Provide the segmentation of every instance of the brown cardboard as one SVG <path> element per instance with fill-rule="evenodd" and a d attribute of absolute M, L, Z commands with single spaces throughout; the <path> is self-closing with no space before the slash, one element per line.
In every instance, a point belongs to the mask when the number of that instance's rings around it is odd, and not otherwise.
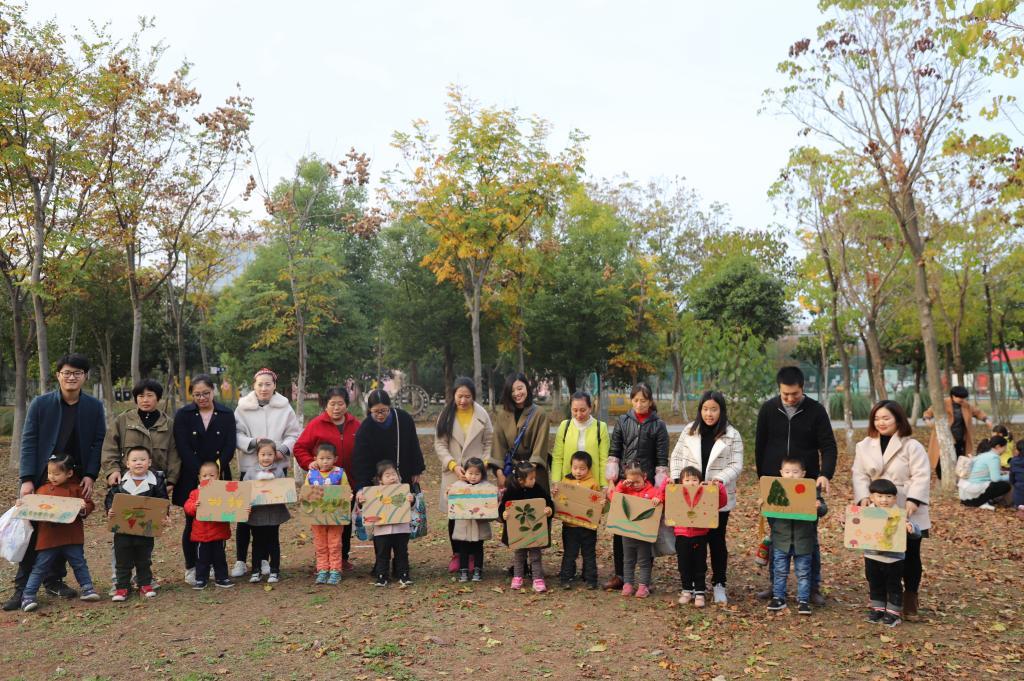
<path fill-rule="evenodd" d="M 713 529 L 718 527 L 719 515 L 719 492 L 718 485 L 713 483 L 690 484 L 670 484 L 666 485 L 665 506 L 665 525 L 692 528 Z"/>
<path fill-rule="evenodd" d="M 611 499 L 607 522 L 607 529 L 613 534 L 653 543 L 658 537 L 659 527 L 663 510 L 663 504 L 654 504 L 652 500 L 616 492 Z"/>
<path fill-rule="evenodd" d="M 599 491 L 563 480 L 558 483 L 558 492 L 552 495 L 555 506 L 555 516 L 567 524 L 594 529 L 599 527 L 607 497 Z"/>
<path fill-rule="evenodd" d="M 409 484 L 395 484 L 384 486 L 372 486 L 363 488 L 362 514 L 364 523 L 368 525 L 387 525 L 407 523 L 411 520 L 411 505 L 408 500 L 410 489 Z"/>
<path fill-rule="evenodd" d="M 498 495 L 498 490 L 495 485 L 488 483 L 481 483 L 474 485 L 460 481 L 453 484 L 449 489 L 447 493 L 449 519 L 462 519 L 485 520 L 497 519 L 499 514 Z"/>
<path fill-rule="evenodd" d="M 340 485 L 304 485 L 299 492 L 299 500 L 297 508 L 300 517 L 313 525 L 351 525 L 352 501 L 352 489 L 347 483 Z"/>
<path fill-rule="evenodd" d="M 544 499 L 535 498 L 508 502 L 505 505 L 505 516 L 507 532 L 508 545 L 510 549 L 542 548 L 547 546 L 550 542 L 548 519 L 546 512 L 547 505 Z"/>
<path fill-rule="evenodd" d="M 114 495 L 111 510 L 113 516 L 108 518 L 108 529 L 115 533 L 147 537 L 158 537 L 162 534 L 164 527 L 163 521 L 166 517 L 170 504 L 168 499 L 119 493 Z"/>
<path fill-rule="evenodd" d="M 196 519 L 204 521 L 227 522 L 244 522 L 248 520 L 251 497 L 251 482 L 224 481 L 218 480 L 200 481 L 199 505 L 197 512 Z"/>
<path fill-rule="evenodd" d="M 84 500 L 80 498 L 34 494 L 30 494 L 21 498 L 21 503 L 16 507 L 15 518 L 33 521 L 40 521 L 67 524 L 74 522 L 81 512 L 85 504 Z"/>
<path fill-rule="evenodd" d="M 896 552 L 905 552 L 907 540 L 906 525 L 906 514 L 904 510 L 896 507 L 886 509 L 874 507 L 862 507 L 858 505 L 849 505 L 846 510 L 844 530 L 844 546 L 851 549 Z"/>
<path fill-rule="evenodd" d="M 257 480 L 249 481 L 252 486 L 251 506 L 263 505 L 296 503 L 298 499 L 294 480 L 289 477 L 270 480 Z"/>
<path fill-rule="evenodd" d="M 759 495 L 762 502 L 761 513 L 766 517 L 815 521 L 817 518 L 816 495 L 816 486 L 814 480 L 803 478 L 787 478 L 768 476 L 762 476 L 759 481 Z M 782 500 L 786 503 L 777 503 Z"/>

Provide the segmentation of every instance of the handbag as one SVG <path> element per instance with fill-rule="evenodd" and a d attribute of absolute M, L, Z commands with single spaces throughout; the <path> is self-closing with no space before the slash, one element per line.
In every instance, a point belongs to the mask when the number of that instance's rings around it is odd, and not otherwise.
<path fill-rule="evenodd" d="M 523 426 L 519 431 L 510 449 L 506 453 L 503 468 L 503 474 L 507 477 L 512 476 L 513 461 L 523 438 L 533 416 L 537 409 L 534 405 L 528 414 Z"/>

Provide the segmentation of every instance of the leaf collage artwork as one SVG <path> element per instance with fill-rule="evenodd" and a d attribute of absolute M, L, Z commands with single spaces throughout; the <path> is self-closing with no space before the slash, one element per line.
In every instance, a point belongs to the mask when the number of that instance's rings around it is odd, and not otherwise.
<path fill-rule="evenodd" d="M 902 552 L 906 551 L 907 534 L 905 530 L 906 514 L 902 508 L 892 508 L 862 507 L 858 505 L 848 505 L 846 511 L 844 530 L 844 546 L 851 549 Z"/>
<path fill-rule="evenodd" d="M 761 511 L 764 517 L 813 521 L 817 519 L 816 496 L 816 488 L 815 481 L 807 478 L 787 478 L 768 476 L 762 476 L 759 480 L 759 488 L 760 498 L 764 500 Z"/>
<path fill-rule="evenodd" d="M 352 505 L 352 489 L 348 484 L 337 485 L 317 486 L 305 485 L 300 489 L 298 509 L 300 517 L 304 518 L 310 525 L 351 525 Z"/>
<path fill-rule="evenodd" d="M 203 521 L 228 522 L 244 522 L 248 520 L 251 500 L 251 482 L 208 480 L 200 483 L 199 505 L 196 518 Z"/>
<path fill-rule="evenodd" d="M 654 542 L 657 538 L 663 509 L 661 504 L 654 504 L 652 500 L 620 493 L 616 493 L 612 498 L 607 523 L 607 529 L 613 534 L 649 542 Z"/>
<path fill-rule="evenodd" d="M 560 483 L 558 491 L 554 496 L 555 512 L 556 517 L 569 524 L 593 529 L 597 529 L 603 514 L 605 503 L 605 497 L 601 492 L 571 483 Z"/>
<path fill-rule="evenodd" d="M 115 494 L 111 508 L 112 516 L 108 520 L 108 527 L 112 533 L 124 534 L 147 537 L 159 537 L 163 531 L 163 520 L 166 516 L 170 505 L 169 500 L 160 498 L 127 494 Z"/>
<path fill-rule="evenodd" d="M 364 499 L 362 506 L 363 521 L 369 525 L 386 525 L 406 523 L 410 522 L 412 509 L 407 497 L 410 493 L 410 486 L 405 483 L 385 486 L 371 486 L 363 489 Z"/>
<path fill-rule="evenodd" d="M 665 523 L 670 526 L 713 529 L 718 527 L 719 519 L 719 494 L 717 485 L 710 483 L 703 483 L 696 485 L 670 484 L 666 486 L 665 503 Z"/>
<path fill-rule="evenodd" d="M 543 499 L 527 499 L 513 502 L 506 502 L 505 517 L 508 536 L 508 545 L 510 549 L 522 549 L 540 547 L 546 547 L 549 543 L 549 531 L 547 519 L 545 512 L 546 504 Z"/>
<path fill-rule="evenodd" d="M 61 497 L 48 495 L 30 494 L 21 498 L 21 504 L 16 507 L 15 518 L 33 521 L 41 521 L 65 524 L 73 522 L 79 515 L 85 503 L 82 499 L 71 497 Z"/>
<path fill-rule="evenodd" d="M 459 481 L 453 484 L 447 494 L 449 519 L 497 519 L 499 507 L 498 502 L 498 488 L 490 483 L 481 483 L 474 485 Z"/>

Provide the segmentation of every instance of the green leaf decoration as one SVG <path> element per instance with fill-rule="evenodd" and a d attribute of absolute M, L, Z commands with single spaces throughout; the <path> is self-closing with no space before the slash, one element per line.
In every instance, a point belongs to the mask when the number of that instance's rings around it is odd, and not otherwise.
<path fill-rule="evenodd" d="M 638 522 L 649 518 L 655 514 L 655 508 L 650 508 L 638 514 L 634 519 L 633 517 L 633 522 Z"/>
<path fill-rule="evenodd" d="M 620 497 L 621 505 L 624 513 L 627 518 L 630 516 L 629 506 L 626 500 L 627 495 L 621 493 Z"/>
<path fill-rule="evenodd" d="M 536 531 L 540 529 L 542 527 L 543 523 L 540 522 L 533 526 L 533 527 L 531 531 Z"/>

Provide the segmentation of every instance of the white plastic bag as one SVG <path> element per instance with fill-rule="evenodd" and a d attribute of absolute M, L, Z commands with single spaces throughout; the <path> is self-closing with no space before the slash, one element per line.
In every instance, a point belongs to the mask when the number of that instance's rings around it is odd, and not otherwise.
<path fill-rule="evenodd" d="M 30 543 L 33 527 L 28 520 L 14 518 L 16 508 L 12 507 L 0 517 L 0 557 L 16 564 L 22 560 Z"/>

